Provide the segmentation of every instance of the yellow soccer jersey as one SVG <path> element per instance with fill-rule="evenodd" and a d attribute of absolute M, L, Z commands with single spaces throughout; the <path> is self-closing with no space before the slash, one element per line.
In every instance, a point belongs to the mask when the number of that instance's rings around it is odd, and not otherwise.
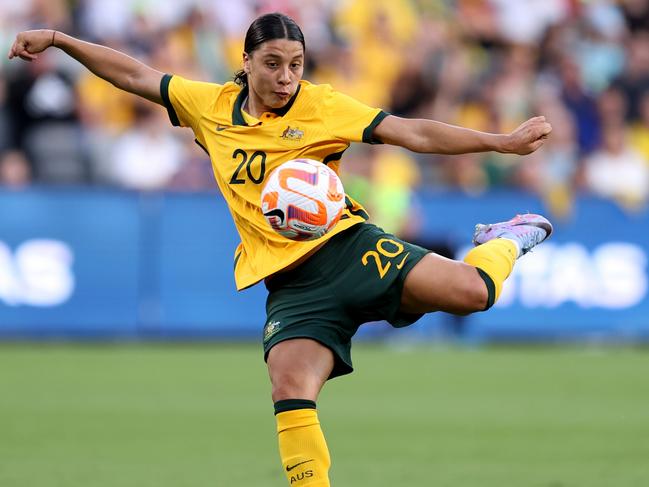
<path fill-rule="evenodd" d="M 342 155 L 352 142 L 381 143 L 372 136 L 374 128 L 388 115 L 379 109 L 369 107 L 347 96 L 334 91 L 329 85 L 315 85 L 302 80 L 295 95 L 282 109 L 264 113 L 258 120 L 242 111 L 242 105 L 247 95 L 247 89 L 230 82 L 223 85 L 188 80 L 178 76 L 164 75 L 161 84 L 161 94 L 173 126 L 192 127 L 197 142 L 210 156 L 216 181 L 229 207 L 241 240 L 235 252 L 234 262 L 236 286 L 241 290 L 286 267 L 334 235 L 366 219 L 367 215 L 362 207 L 347 196 L 347 207 L 340 221 L 328 234 L 317 240 L 306 242 L 296 242 L 283 237 L 272 230 L 262 214 L 260 196 L 264 181 L 274 168 L 286 161 L 298 158 L 307 158 L 323 162 L 337 172 Z"/>

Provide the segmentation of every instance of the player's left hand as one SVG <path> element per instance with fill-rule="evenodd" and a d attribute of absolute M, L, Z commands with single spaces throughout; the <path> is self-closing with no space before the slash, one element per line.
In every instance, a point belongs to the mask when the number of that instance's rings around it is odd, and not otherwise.
<path fill-rule="evenodd" d="M 523 123 L 507 136 L 506 146 L 504 152 L 513 153 L 521 155 L 525 155 L 534 152 L 541 146 L 552 131 L 552 126 L 546 120 L 544 116 L 539 116 L 530 119 Z"/>

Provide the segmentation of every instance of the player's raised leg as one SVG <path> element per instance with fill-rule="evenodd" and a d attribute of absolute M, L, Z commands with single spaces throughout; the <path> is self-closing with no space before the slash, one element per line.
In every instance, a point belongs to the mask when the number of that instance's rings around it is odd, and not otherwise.
<path fill-rule="evenodd" d="M 267 361 L 272 387 L 272 395 L 275 407 L 280 455 L 284 471 L 291 486 L 298 487 L 330 487 L 328 472 L 331 463 L 328 448 L 317 416 L 316 403 L 319 392 L 333 369 L 334 359 L 330 349 L 313 340 L 297 338 L 280 342 L 270 350 Z"/>
<path fill-rule="evenodd" d="M 492 224 L 480 224 L 476 226 L 473 241 L 476 246 L 465 257 L 463 262 L 455 261 L 431 254 L 422 259 L 411 271 L 406 278 L 402 295 L 402 311 L 412 313 L 444 311 L 460 314 L 466 314 L 490 308 L 499 297 L 503 283 L 510 274 L 517 258 L 523 255 L 550 236 L 553 229 L 549 221 L 539 214 L 518 215 L 509 221 Z"/>

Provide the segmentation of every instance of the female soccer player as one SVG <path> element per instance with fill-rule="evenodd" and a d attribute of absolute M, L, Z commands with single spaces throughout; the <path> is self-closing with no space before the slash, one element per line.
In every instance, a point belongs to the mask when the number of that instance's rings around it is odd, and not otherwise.
<path fill-rule="evenodd" d="M 411 324 L 425 313 L 439 310 L 462 314 L 486 310 L 494 303 L 517 258 L 548 237 L 552 230 L 550 223 L 539 215 L 520 215 L 508 222 L 476 226 L 473 248 L 462 261 L 449 260 L 401 240 L 368 223 L 363 207 L 349 198 L 342 219 L 330 233 L 313 242 L 293 242 L 278 235 L 267 225 L 260 208 L 260 193 L 266 176 L 282 162 L 301 157 L 322 161 L 337 171 L 343 153 L 351 142 L 388 143 L 418 152 L 449 154 L 488 151 L 527 154 L 539 148 L 552 129 L 542 116 L 530 119 L 510 134 L 489 134 L 429 120 L 400 118 L 367 106 L 324 85 L 314 85 L 302 80 L 306 46 L 300 27 L 288 16 L 276 13 L 258 17 L 246 31 L 242 69 L 231 83 L 219 84 L 193 81 L 160 72 L 122 53 L 51 30 L 19 32 L 8 55 L 33 62 L 48 47 L 58 47 L 97 75 L 119 88 L 165 106 L 173 125 L 192 128 L 197 141 L 210 155 L 217 183 L 228 204 L 242 240 L 234 255 L 236 288 L 242 289 L 264 280 L 269 292 L 263 341 L 275 408 L 280 456 L 290 486 L 329 486 L 330 455 L 316 413 L 316 398 L 327 379 L 352 372 L 351 339 L 361 323 L 385 319 L 397 328 Z"/>

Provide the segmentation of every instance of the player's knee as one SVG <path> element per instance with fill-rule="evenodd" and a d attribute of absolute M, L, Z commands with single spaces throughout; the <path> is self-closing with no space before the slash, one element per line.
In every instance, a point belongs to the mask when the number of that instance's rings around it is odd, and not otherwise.
<path fill-rule="evenodd" d="M 484 281 L 476 274 L 475 278 L 468 280 L 465 286 L 464 293 L 464 304 L 465 308 L 461 314 L 468 314 L 483 311 L 487 308 L 489 297 L 489 293 Z"/>
<path fill-rule="evenodd" d="M 309 393 L 309 387 L 299 375 L 290 371 L 275 375 L 272 379 L 272 398 L 274 402 L 285 399 L 306 398 Z"/>

